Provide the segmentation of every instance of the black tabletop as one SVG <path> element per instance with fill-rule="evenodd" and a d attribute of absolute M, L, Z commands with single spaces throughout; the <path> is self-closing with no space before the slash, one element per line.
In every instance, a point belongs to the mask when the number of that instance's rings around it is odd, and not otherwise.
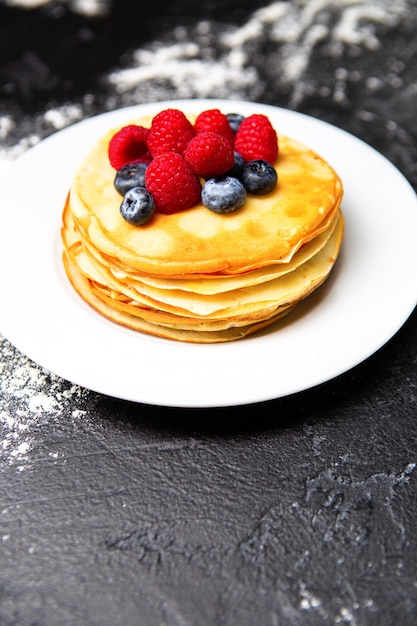
<path fill-rule="evenodd" d="M 417 621 L 417 367 L 417 318 L 415 312 L 386 345 L 363 363 L 335 379 L 298 394 L 257 404 L 213 409 L 180 409 L 131 403 L 89 391 L 51 374 L 0 337 L 0 626 L 53 625 L 144 626 L 264 626 L 332 624 L 373 625 L 414 625 Z M 145 4 L 118 0 L 58 1 L 1 0 L 0 7 L 0 162 L 6 163 L 51 134 L 82 119 L 128 105 L 177 98 L 234 98 L 271 104 L 305 113 L 343 128 L 383 153 L 417 189 L 417 6 L 414 0 L 240 2 L 236 0 L 167 3 L 157 0 Z"/>

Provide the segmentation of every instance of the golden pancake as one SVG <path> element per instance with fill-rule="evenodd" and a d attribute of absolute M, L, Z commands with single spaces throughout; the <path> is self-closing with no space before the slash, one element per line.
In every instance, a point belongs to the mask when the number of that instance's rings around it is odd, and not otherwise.
<path fill-rule="evenodd" d="M 278 185 L 272 192 L 262 196 L 247 195 L 244 206 L 234 213 L 218 215 L 201 204 L 170 215 L 155 214 L 148 224 L 137 227 L 125 222 L 119 211 L 121 199 L 113 184 L 115 173 L 108 160 L 108 143 L 118 129 L 113 129 L 97 142 L 77 170 L 64 211 L 62 233 L 65 269 L 73 286 L 83 299 L 104 316 L 121 325 L 156 336 L 189 342 L 210 343 L 236 340 L 267 326 L 288 313 L 327 278 L 338 255 L 343 235 L 343 218 L 340 208 L 343 191 L 340 179 L 328 163 L 306 146 L 286 136 L 279 137 Z M 149 125 L 150 118 L 135 120 L 131 123 Z"/>
<path fill-rule="evenodd" d="M 289 304 L 300 299 L 328 274 L 339 250 L 343 229 L 343 220 L 339 212 L 336 222 L 325 245 L 303 263 L 299 265 L 293 261 L 293 269 L 267 280 L 225 291 L 220 289 L 211 293 L 197 293 L 182 289 L 180 280 L 172 279 L 163 287 L 156 287 L 145 282 L 121 280 L 117 279 L 108 269 L 89 253 L 87 248 L 81 245 L 81 240 L 75 240 L 74 230 L 71 237 L 63 236 L 74 243 L 66 248 L 73 263 L 85 277 L 96 284 L 108 288 L 110 293 L 122 295 L 138 304 L 162 311 L 205 318 L 214 318 L 237 315 L 248 315 L 267 306 Z M 219 282 L 223 283 L 225 279 L 220 277 Z M 215 278 L 211 278 L 211 284 L 215 283 Z M 304 249 L 297 254 L 302 255 Z"/>
<path fill-rule="evenodd" d="M 115 308 L 102 298 L 96 296 L 92 290 L 88 281 L 76 268 L 68 262 L 68 257 L 64 254 L 64 266 L 68 276 L 74 288 L 87 303 L 102 315 L 110 320 L 128 328 L 162 338 L 194 343 L 215 343 L 226 342 L 240 339 L 257 331 L 273 323 L 290 311 L 293 307 L 278 312 L 276 316 L 265 320 L 248 324 L 242 327 L 234 326 L 221 330 L 206 330 L 202 324 L 198 330 L 183 328 L 177 328 L 150 322 L 143 318 L 133 316 Z"/>

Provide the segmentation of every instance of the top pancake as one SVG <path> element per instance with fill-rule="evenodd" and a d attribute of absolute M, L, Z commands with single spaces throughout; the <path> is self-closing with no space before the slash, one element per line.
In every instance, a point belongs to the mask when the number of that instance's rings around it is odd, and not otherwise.
<path fill-rule="evenodd" d="M 275 165 L 279 178 L 277 188 L 267 195 L 259 196 L 248 195 L 243 207 L 234 213 L 218 215 L 201 205 L 171 215 L 157 214 L 145 225 L 138 227 L 129 224 L 120 216 L 119 208 L 122 199 L 114 187 L 115 170 L 111 167 L 108 157 L 108 144 L 118 127 L 105 134 L 93 147 L 79 166 L 71 187 L 69 200 L 74 220 L 87 239 L 116 265 L 154 276 L 179 277 L 198 275 L 233 275 L 279 263 L 288 263 L 299 248 L 329 227 L 340 205 L 343 190 L 339 177 L 326 161 L 304 144 L 279 134 L 279 157 Z M 150 126 L 150 118 L 139 118 L 128 123 Z"/>

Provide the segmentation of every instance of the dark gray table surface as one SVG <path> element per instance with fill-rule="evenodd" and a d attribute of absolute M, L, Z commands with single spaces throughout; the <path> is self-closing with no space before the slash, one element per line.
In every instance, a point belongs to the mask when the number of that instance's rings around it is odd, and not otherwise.
<path fill-rule="evenodd" d="M 415 311 L 403 327 L 377 354 L 344 375 L 298 395 L 245 407 L 186 410 L 130 403 L 94 393 L 47 373 L 0 336 L 0 625 L 211 626 L 350 624 L 382 626 L 417 624 L 417 317 Z M 105 0 L 54 2 L 0 1 L 0 162 L 11 160 L 52 133 L 83 118 L 131 104 L 176 98 L 238 98 L 286 107 L 330 122 L 365 140 L 392 161 L 417 189 L 417 6 L 415 0 L 343 1 L 238 2 L 234 0 L 166 3 L 156 0 L 148 4 Z M 404 288 L 415 288 L 407 282 L 408 268 L 404 266 Z"/>

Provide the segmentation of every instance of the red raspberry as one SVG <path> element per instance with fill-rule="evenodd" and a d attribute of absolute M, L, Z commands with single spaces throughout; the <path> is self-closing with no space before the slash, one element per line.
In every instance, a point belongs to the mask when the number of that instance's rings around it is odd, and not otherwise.
<path fill-rule="evenodd" d="M 210 109 L 200 113 L 196 119 L 194 125 L 197 133 L 204 132 L 215 132 L 225 137 L 233 147 L 234 141 L 234 134 L 226 115 L 222 113 L 219 109 Z"/>
<path fill-rule="evenodd" d="M 184 159 L 180 154 L 171 151 L 156 155 L 146 169 L 145 180 L 146 187 L 154 197 L 155 203 L 155 211 L 162 213 L 169 214 L 189 208 L 199 203 L 201 196 L 201 184 L 199 179 L 190 168 Z"/>
<path fill-rule="evenodd" d="M 108 152 L 110 163 L 117 171 L 129 163 L 141 161 L 145 162 L 149 162 L 151 158 L 147 145 L 147 141 L 149 134 L 149 129 L 144 127 L 132 124 L 124 127 L 113 135 L 109 143 Z"/>
<path fill-rule="evenodd" d="M 277 134 L 267 117 L 261 114 L 254 114 L 247 117 L 242 121 L 236 134 L 235 143 L 235 150 L 241 154 L 246 161 L 262 159 L 272 164 L 276 161 L 278 154 L 278 141 Z"/>
<path fill-rule="evenodd" d="M 233 149 L 229 142 L 222 136 L 214 132 L 201 132 L 194 137 L 188 145 L 184 153 L 184 157 L 190 167 L 197 175 L 205 178 L 209 178 L 223 174 L 233 167 L 234 163 L 234 154 Z"/>
<path fill-rule="evenodd" d="M 182 111 L 175 109 L 165 109 L 158 114 L 153 118 L 148 139 L 148 147 L 153 157 L 164 152 L 173 151 L 182 154 L 191 139 L 195 136 L 196 132 L 190 122 Z"/>

